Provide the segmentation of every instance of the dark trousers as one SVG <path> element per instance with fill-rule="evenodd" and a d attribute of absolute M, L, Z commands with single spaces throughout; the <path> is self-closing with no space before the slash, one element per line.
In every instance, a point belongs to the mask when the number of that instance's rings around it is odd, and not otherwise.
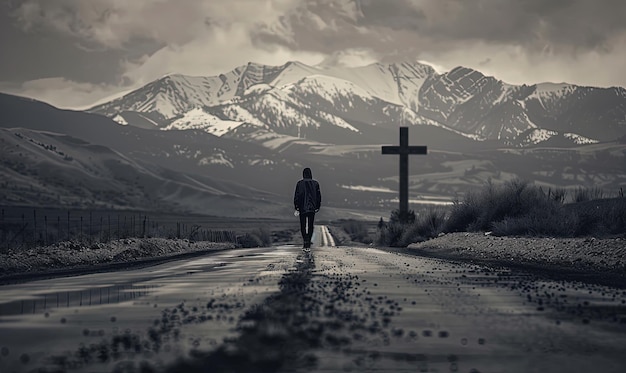
<path fill-rule="evenodd" d="M 313 234 L 314 224 L 315 212 L 311 212 L 309 213 L 301 213 L 299 216 L 300 220 L 300 224 L 302 237 L 305 243 L 310 243 Z M 308 231 L 307 229 L 308 226 Z"/>

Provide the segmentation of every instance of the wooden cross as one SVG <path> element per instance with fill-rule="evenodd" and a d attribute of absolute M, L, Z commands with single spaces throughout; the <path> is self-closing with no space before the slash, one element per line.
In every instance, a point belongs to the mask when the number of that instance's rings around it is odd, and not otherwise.
<path fill-rule="evenodd" d="M 408 212 L 408 154 L 427 154 L 427 146 L 409 146 L 408 127 L 400 127 L 400 146 L 382 146 L 382 154 L 396 154 L 400 156 L 399 167 L 399 215 L 400 219 L 406 219 Z"/>

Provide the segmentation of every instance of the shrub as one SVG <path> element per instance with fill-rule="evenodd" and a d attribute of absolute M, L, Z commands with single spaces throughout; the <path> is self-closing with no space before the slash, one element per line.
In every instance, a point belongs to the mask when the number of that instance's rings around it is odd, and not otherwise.
<path fill-rule="evenodd" d="M 565 237 L 595 235 L 620 234 L 626 233 L 626 198 L 598 199 L 605 194 L 598 188 L 578 189 L 574 196 L 576 203 L 563 205 L 566 193 L 563 189 L 550 190 L 546 193 L 540 188 L 521 180 L 513 180 L 498 186 L 488 183 L 482 191 L 468 193 L 462 202 L 455 201 L 450 216 L 444 226 L 444 232 L 463 231 L 483 231 L 492 230 L 494 235 L 520 235 Z"/>
<path fill-rule="evenodd" d="M 376 240 L 375 241 L 377 245 L 388 246 L 399 246 L 401 241 L 402 236 L 406 226 L 398 222 L 391 222 L 377 232 Z"/>
<path fill-rule="evenodd" d="M 353 241 L 371 244 L 372 240 L 369 234 L 367 225 L 364 222 L 351 219 L 341 221 L 340 226 L 350 237 L 350 240 Z"/>
<path fill-rule="evenodd" d="M 446 214 L 444 210 L 436 208 L 431 208 L 425 213 L 419 216 L 414 223 L 407 226 L 402 235 L 399 245 L 404 246 L 417 242 L 421 242 L 435 237 L 442 232 L 446 219 Z"/>
<path fill-rule="evenodd" d="M 444 230 L 447 232 L 451 232 L 466 231 L 470 225 L 477 220 L 480 213 L 479 197 L 477 193 L 470 191 L 465 196 L 464 201 L 454 200 L 450 215 L 445 225 Z"/>
<path fill-rule="evenodd" d="M 376 243 L 380 245 L 395 247 L 403 247 L 413 243 L 423 241 L 435 237 L 441 232 L 445 222 L 446 214 L 444 210 L 436 208 L 431 208 L 424 213 L 418 216 L 410 223 L 403 224 L 395 219 L 390 219 L 390 223 L 379 229 L 376 239 Z"/>
<path fill-rule="evenodd" d="M 494 185 L 490 181 L 482 191 L 475 193 L 469 193 L 462 202 L 454 202 L 450 217 L 445 226 L 445 231 L 449 232 L 458 231 L 484 231 L 492 229 L 494 223 L 522 217 L 535 211 L 546 210 L 552 211 L 562 204 L 556 200 L 549 198 L 543 193 L 541 189 L 524 181 L 516 179 L 500 185 Z"/>
<path fill-rule="evenodd" d="M 238 244 L 242 246 L 240 247 L 247 248 L 256 247 L 260 247 L 264 246 L 263 243 L 260 238 L 256 234 L 252 233 L 247 233 L 242 236 L 238 237 Z"/>
<path fill-rule="evenodd" d="M 261 241 L 264 247 L 265 246 L 270 246 L 272 243 L 272 237 L 270 229 L 266 226 L 261 226 L 253 231 L 253 235 L 254 233 Z"/>
<path fill-rule="evenodd" d="M 574 233 L 575 236 L 593 235 L 599 236 L 608 235 L 626 234 L 626 199 L 619 197 L 618 198 L 594 200 L 576 203 L 564 206 L 566 211 L 577 218 Z"/>
<path fill-rule="evenodd" d="M 541 236 L 547 236 L 566 237 L 574 235 L 579 222 L 575 215 L 564 212 L 556 205 L 551 209 L 539 209 L 535 210 L 531 213 L 516 217 L 508 217 L 500 221 L 492 222 L 492 233 L 497 236 L 518 235 Z"/>
<path fill-rule="evenodd" d="M 267 226 L 263 226 L 254 230 L 243 235 L 237 238 L 238 244 L 245 248 L 270 246 L 272 242 L 271 232 Z"/>

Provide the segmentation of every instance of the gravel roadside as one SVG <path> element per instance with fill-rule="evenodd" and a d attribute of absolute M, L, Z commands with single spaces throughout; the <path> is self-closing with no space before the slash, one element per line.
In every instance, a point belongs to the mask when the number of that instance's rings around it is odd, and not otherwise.
<path fill-rule="evenodd" d="M 477 233 L 460 232 L 443 235 L 425 242 L 412 244 L 405 248 L 386 248 L 391 251 L 450 260 L 467 261 L 480 264 L 521 268 L 582 281 L 603 283 L 626 288 L 626 238 L 555 238 L 499 237 Z M 150 265 L 178 258 L 235 248 L 234 244 L 155 238 L 131 238 L 102 243 L 88 244 L 77 242 L 62 242 L 51 246 L 0 253 L 0 284 L 52 277 L 72 275 Z"/>
<path fill-rule="evenodd" d="M 402 251 L 411 254 L 451 260 L 458 260 L 490 265 L 514 267 L 549 272 L 550 275 L 564 276 L 570 279 L 585 281 L 608 283 L 615 286 L 626 287 L 626 238 L 557 238 L 499 237 L 478 233 L 461 232 L 446 234 L 425 242 L 412 244 Z"/>
<path fill-rule="evenodd" d="M 48 246 L 24 250 L 12 250 L 0 254 L 0 284 L 60 276 L 74 275 L 150 265 L 178 258 L 204 254 L 217 251 L 236 248 L 232 243 L 219 243 L 202 241 L 192 242 L 185 240 L 154 238 L 130 238 L 116 240 L 106 243 L 97 243 L 91 244 L 69 241 Z"/>

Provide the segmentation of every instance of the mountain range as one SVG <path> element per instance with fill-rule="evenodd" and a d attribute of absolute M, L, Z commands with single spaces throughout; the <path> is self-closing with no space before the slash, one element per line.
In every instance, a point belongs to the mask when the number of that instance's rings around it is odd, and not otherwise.
<path fill-rule="evenodd" d="M 459 136 L 478 141 L 496 141 L 503 145 L 522 146 L 535 145 L 556 136 L 572 145 L 614 140 L 626 135 L 626 89 L 621 87 L 599 88 L 547 83 L 517 86 L 508 84 L 469 68 L 459 67 L 440 75 L 430 66 L 417 62 L 385 65 L 377 64 L 355 68 L 335 67 L 331 68 L 311 67 L 294 61 L 281 66 L 268 66 L 250 63 L 225 74 L 211 77 L 195 77 L 180 75 L 166 76 L 113 101 L 94 107 L 88 111 L 110 117 L 121 123 L 147 128 L 172 129 L 200 129 L 219 136 L 232 136 L 235 129 L 245 123 L 261 130 L 323 142 L 349 144 L 368 144 L 380 138 L 380 129 L 401 125 L 438 127 L 442 139 L 453 142 Z"/>
<path fill-rule="evenodd" d="M 398 143 L 398 126 L 410 126 L 410 144 L 428 145 L 429 155 L 410 157 L 410 192 L 413 205 L 447 203 L 469 190 L 480 187 L 486 180 L 528 179 L 547 188 L 599 187 L 611 193 L 626 185 L 626 90 L 620 87 L 608 88 L 583 87 L 567 84 L 511 85 L 463 66 L 442 74 L 422 63 L 378 64 L 355 68 L 309 66 L 293 61 L 281 66 L 268 66 L 251 63 L 214 77 L 166 76 L 118 98 L 85 111 L 61 110 L 31 99 L 0 94 L 0 145 L 3 205 L 35 205 L 63 207 L 149 210 L 203 213 L 208 215 L 285 217 L 290 215 L 292 189 L 303 167 L 310 166 L 322 186 L 325 218 L 385 214 L 397 204 L 397 157 L 381 155 L 380 145 Z"/>

